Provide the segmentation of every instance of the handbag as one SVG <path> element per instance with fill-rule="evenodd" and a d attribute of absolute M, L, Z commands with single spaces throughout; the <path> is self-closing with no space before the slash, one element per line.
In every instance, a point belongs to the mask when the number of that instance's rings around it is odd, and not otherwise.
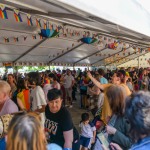
<path fill-rule="evenodd" d="M 13 117 L 13 115 L 7 114 L 6 115 L 0 116 L 0 138 L 4 137 L 8 130 L 8 128 L 9 124 Z"/>
<path fill-rule="evenodd" d="M 96 145 L 100 145 L 101 143 L 103 145 L 109 150 L 109 145 L 110 141 L 108 137 L 108 135 L 106 131 L 106 129 L 104 129 L 99 133 L 97 135 L 97 140 L 96 141 L 94 150 L 96 150 L 96 146 L 97 147 Z M 110 120 L 109 119 L 108 125 L 113 126 L 114 126 L 117 119 L 117 116 L 115 115 L 113 115 Z"/>

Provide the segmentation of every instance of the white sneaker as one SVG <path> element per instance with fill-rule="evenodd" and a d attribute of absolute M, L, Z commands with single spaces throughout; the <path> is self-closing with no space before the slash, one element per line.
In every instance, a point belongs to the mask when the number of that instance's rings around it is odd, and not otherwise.
<path fill-rule="evenodd" d="M 73 106 L 74 105 L 70 105 L 69 108 L 72 108 Z"/>
<path fill-rule="evenodd" d="M 65 107 L 69 107 L 69 105 L 65 105 Z"/>

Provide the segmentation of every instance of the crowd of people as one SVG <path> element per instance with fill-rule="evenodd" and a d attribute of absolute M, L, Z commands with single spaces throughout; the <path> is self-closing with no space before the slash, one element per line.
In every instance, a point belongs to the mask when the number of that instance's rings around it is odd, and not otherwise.
<path fill-rule="evenodd" d="M 0 149 L 3 150 L 43 150 L 57 148 L 67 150 L 85 150 L 90 149 L 94 150 L 107 149 L 121 149 L 125 150 L 129 149 L 134 150 L 148 150 L 150 147 L 150 92 L 150 72 L 149 68 L 129 68 L 127 69 L 121 68 L 113 71 L 107 70 L 107 72 L 101 69 L 90 71 L 86 69 L 82 72 L 80 69 L 71 71 L 70 69 L 65 70 L 38 72 L 31 72 L 23 76 L 19 74 L 9 74 L 4 76 L 0 82 Z M 78 100 L 80 103 L 79 107 L 85 111 L 81 116 L 81 121 L 79 125 L 81 129 L 81 133 L 80 137 L 79 134 L 73 123 L 69 110 L 73 107 L 73 102 Z M 94 114 L 90 121 L 89 113 Z"/>

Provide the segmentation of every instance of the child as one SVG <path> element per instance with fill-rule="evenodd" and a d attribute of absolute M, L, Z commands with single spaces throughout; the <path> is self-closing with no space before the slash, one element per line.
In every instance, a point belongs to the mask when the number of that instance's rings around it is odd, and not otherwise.
<path fill-rule="evenodd" d="M 80 128 L 81 126 L 81 130 L 80 143 L 80 150 L 85 150 L 90 149 L 91 145 L 91 144 L 95 142 L 96 130 L 95 126 L 89 121 L 89 114 L 87 113 L 83 113 L 81 117 L 82 120 L 79 126 Z"/>

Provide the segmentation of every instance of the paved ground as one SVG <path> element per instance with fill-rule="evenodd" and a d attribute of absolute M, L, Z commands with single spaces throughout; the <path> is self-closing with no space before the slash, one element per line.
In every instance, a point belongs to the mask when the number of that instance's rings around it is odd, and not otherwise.
<path fill-rule="evenodd" d="M 81 120 L 81 114 L 85 112 L 87 112 L 87 110 L 81 109 L 80 109 L 79 105 L 80 107 L 79 103 L 81 102 L 79 101 L 80 99 L 78 92 L 77 94 L 76 98 L 77 96 L 77 102 L 76 100 L 73 104 L 73 107 L 72 108 L 68 108 L 69 112 L 70 111 L 73 121 L 74 124 L 78 131 L 80 132 L 79 125 L 79 124 Z M 90 118 L 93 119 L 92 116 L 92 115 L 89 111 L 88 113 L 90 114 Z"/>

